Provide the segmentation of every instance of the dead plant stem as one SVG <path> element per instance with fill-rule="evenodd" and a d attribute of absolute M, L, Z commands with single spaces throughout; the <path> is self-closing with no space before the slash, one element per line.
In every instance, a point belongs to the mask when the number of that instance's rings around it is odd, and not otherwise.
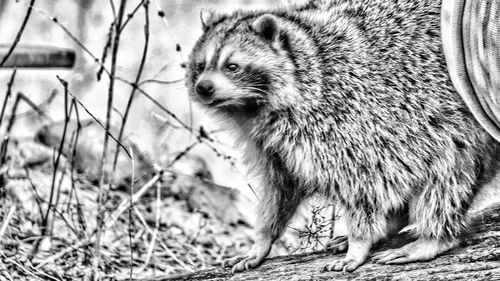
<path fill-rule="evenodd" d="M 34 3 L 35 5 L 35 0 L 31 0 L 25 16 L 21 25 L 20 29 L 19 29 L 13 42 L 7 53 L 2 59 L 0 63 L 0 67 L 2 67 L 11 55 L 19 42 L 26 26 L 31 14 Z"/>
<path fill-rule="evenodd" d="M 100 176 L 99 185 L 97 213 L 96 219 L 97 223 L 96 243 L 95 244 L 93 265 L 94 271 L 94 280 L 96 281 L 100 279 L 99 273 L 100 253 L 100 239 L 102 231 L 103 213 L 104 198 L 107 196 L 107 187 L 112 179 L 108 179 L 109 173 L 106 168 L 108 149 L 108 145 L 109 137 L 107 132 L 110 130 L 111 124 L 111 117 L 113 105 L 113 101 L 116 69 L 118 52 L 120 40 L 120 28 L 122 24 L 123 16 L 126 8 L 127 0 L 121 0 L 119 10 L 115 22 L 114 37 L 112 43 L 111 68 L 109 82 L 105 129 L 103 145 L 103 151 L 99 170 Z"/>

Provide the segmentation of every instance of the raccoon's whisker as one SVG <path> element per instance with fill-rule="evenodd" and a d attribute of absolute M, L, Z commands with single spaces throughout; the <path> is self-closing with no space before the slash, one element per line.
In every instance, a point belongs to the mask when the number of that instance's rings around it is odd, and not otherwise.
<path fill-rule="evenodd" d="M 257 87 L 260 85 L 253 85 L 251 86 L 243 86 L 240 88 L 245 89 L 254 89 L 262 91 L 265 91 Z"/>
<path fill-rule="evenodd" d="M 256 87 L 244 86 L 246 87 L 242 87 L 242 89 L 257 91 L 258 92 L 266 95 L 270 95 L 270 93 Z"/>

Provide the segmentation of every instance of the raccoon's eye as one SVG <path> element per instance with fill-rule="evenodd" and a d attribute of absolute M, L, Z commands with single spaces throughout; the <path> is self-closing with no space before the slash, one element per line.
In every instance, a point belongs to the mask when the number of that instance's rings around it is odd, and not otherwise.
<path fill-rule="evenodd" d="M 195 69 L 198 71 L 203 71 L 205 68 L 205 64 L 204 62 L 200 62 L 195 64 Z"/>
<path fill-rule="evenodd" d="M 239 69 L 239 65 L 232 63 L 228 64 L 227 63 L 226 67 L 228 70 L 233 72 L 238 70 Z"/>

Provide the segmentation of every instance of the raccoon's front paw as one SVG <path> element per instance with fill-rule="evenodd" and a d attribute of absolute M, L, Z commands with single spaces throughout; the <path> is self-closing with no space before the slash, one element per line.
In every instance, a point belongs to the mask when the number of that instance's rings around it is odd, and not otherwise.
<path fill-rule="evenodd" d="M 450 242 L 443 242 L 436 239 L 419 239 L 404 246 L 398 249 L 391 249 L 380 253 L 376 255 L 372 258 L 376 263 L 385 264 L 400 264 L 413 262 L 420 261 L 426 261 L 431 260 L 435 258 L 440 254 L 456 246 L 457 242 L 456 241 Z"/>
<path fill-rule="evenodd" d="M 331 241 L 326 244 L 326 248 L 334 253 L 342 253 L 347 251 L 348 247 L 348 240 L 347 236 L 336 236 L 338 237 L 334 237 L 332 241 Z"/>
<path fill-rule="evenodd" d="M 358 268 L 361 264 L 363 264 L 365 260 L 363 259 L 358 259 L 345 257 L 344 259 L 335 261 L 326 265 L 323 269 L 323 271 L 336 271 L 351 272 Z"/>
<path fill-rule="evenodd" d="M 240 272 L 254 268 L 260 265 L 265 259 L 270 252 L 272 243 L 268 241 L 257 241 L 254 245 L 248 254 L 244 255 L 239 255 L 229 259 L 225 260 L 222 265 L 225 267 L 232 267 L 232 272 Z"/>
<path fill-rule="evenodd" d="M 340 238 L 339 241 L 341 245 L 348 243 L 348 250 L 346 255 L 344 259 L 340 260 L 336 260 L 330 263 L 323 267 L 323 271 L 336 271 L 351 272 L 353 271 L 365 262 L 367 256 L 372 244 L 371 239 L 356 239 L 351 236 L 349 236 L 347 241 L 341 241 L 344 239 Z"/>
<path fill-rule="evenodd" d="M 264 261 L 265 257 L 258 257 L 254 255 L 246 254 L 248 255 L 239 255 L 232 258 L 228 259 L 223 262 L 223 266 L 228 267 L 232 267 L 232 273 L 241 272 L 245 270 L 249 270 L 258 266 Z"/>

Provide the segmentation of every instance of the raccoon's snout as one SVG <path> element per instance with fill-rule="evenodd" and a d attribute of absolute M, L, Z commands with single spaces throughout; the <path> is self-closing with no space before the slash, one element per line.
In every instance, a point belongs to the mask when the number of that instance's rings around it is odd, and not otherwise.
<path fill-rule="evenodd" d="M 207 99 L 205 100 L 212 98 L 215 92 L 215 86 L 213 82 L 209 80 L 203 80 L 199 82 L 198 82 L 195 89 L 198 96 L 203 99 Z"/>

